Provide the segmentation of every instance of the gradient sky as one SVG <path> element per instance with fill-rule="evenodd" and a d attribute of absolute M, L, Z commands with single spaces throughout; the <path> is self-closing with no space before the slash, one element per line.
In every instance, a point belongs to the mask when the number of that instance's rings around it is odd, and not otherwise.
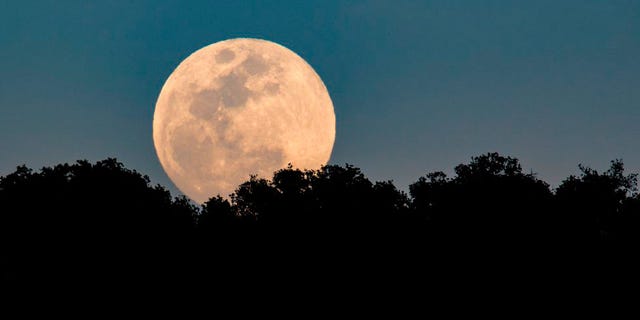
<path fill-rule="evenodd" d="M 96 160 L 115 156 L 128 167 L 139 170 L 177 194 L 155 155 L 151 130 L 155 103 L 165 79 L 188 54 L 211 43 L 234 37 L 264 38 L 284 45 L 306 59 L 323 79 L 336 106 L 337 132 L 331 163 L 358 165 L 372 180 L 392 179 L 402 189 L 427 172 L 437 170 L 451 172 L 454 165 L 470 161 L 469 157 L 494 150 L 520 159 L 524 167 L 554 185 L 577 170 L 578 162 L 603 170 L 611 159 L 622 158 L 631 171 L 640 172 L 640 1 L 629 0 L 443 1 L 151 1 L 1 1 L 0 9 L 0 175 L 8 174 L 22 163 L 34 168 L 82 159 Z"/>

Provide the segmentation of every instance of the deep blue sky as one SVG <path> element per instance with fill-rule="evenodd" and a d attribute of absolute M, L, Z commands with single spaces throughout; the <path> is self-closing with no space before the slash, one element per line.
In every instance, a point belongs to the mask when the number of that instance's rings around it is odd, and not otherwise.
<path fill-rule="evenodd" d="M 374 179 L 393 179 L 401 189 L 428 171 L 441 170 L 451 172 L 452 167 L 484 152 L 495 151 L 520 158 L 526 171 L 532 170 L 554 185 L 576 171 L 578 162 L 603 170 L 611 159 L 622 158 L 631 170 L 640 172 L 640 0 L 440 1 L 153 1 L 0 1 L 0 175 L 5 175 L 22 163 L 35 168 L 78 159 L 97 160 L 115 156 L 129 166 L 150 175 L 153 182 L 162 184 L 177 192 L 161 168 L 154 151 L 151 128 L 155 102 L 164 81 L 182 59 L 205 45 L 233 37 L 259 37 L 285 45 L 307 60 L 324 80 L 335 105 L 337 124 L 336 141 L 331 164 L 353 163 Z"/>

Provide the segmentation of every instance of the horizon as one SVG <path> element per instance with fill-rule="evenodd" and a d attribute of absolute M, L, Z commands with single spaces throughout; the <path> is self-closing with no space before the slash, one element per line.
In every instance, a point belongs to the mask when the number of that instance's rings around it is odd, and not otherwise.
<path fill-rule="evenodd" d="M 373 179 L 361 168 L 355 164 L 348 163 L 340 164 L 326 164 L 317 169 L 303 169 L 292 167 L 279 169 L 269 176 L 262 176 L 251 174 L 258 179 L 264 179 L 270 183 L 274 182 L 273 178 L 276 173 L 283 170 L 299 170 L 303 172 L 313 172 L 318 173 L 323 171 L 325 167 L 352 168 L 362 173 L 365 178 L 374 184 L 390 182 L 400 192 L 404 193 L 410 199 L 414 199 L 409 191 L 410 186 L 417 183 L 423 178 L 427 178 L 429 174 L 438 173 L 443 172 L 448 180 L 454 180 L 459 176 L 453 171 L 458 166 L 469 165 L 478 159 L 487 156 L 493 156 L 502 157 L 515 160 L 520 167 L 522 174 L 530 176 L 546 184 L 549 191 L 555 194 L 560 186 L 567 183 L 570 178 L 580 178 L 587 172 L 583 170 L 590 171 L 595 174 L 607 174 L 607 171 L 611 169 L 611 164 L 618 163 L 624 165 L 624 173 L 629 176 L 637 176 L 638 172 L 630 171 L 624 163 L 623 159 L 613 159 L 605 169 L 600 169 L 580 164 L 576 165 L 579 169 L 579 174 L 566 174 L 559 185 L 553 185 L 539 176 L 535 171 L 529 170 L 521 166 L 520 159 L 509 155 L 496 152 L 487 152 L 470 157 L 467 161 L 450 166 L 448 172 L 444 170 L 438 170 L 430 171 L 415 177 L 411 183 L 405 186 L 399 185 L 391 179 L 381 180 Z M 172 198 L 186 197 L 189 201 L 197 206 L 202 206 L 206 203 L 199 203 L 180 192 L 174 193 L 169 186 L 156 183 L 143 171 L 136 168 L 130 167 L 125 163 L 115 157 L 109 157 L 94 161 L 83 159 L 78 159 L 74 161 L 47 165 L 40 168 L 34 168 L 23 164 L 16 167 L 16 169 L 9 173 L 0 175 L 0 181 L 8 175 L 16 173 L 16 170 L 23 166 L 35 173 L 44 173 L 43 169 L 50 169 L 60 165 L 75 165 L 83 162 L 87 162 L 92 165 L 102 162 L 113 160 L 122 165 L 125 170 L 130 170 L 139 174 L 143 177 L 149 177 L 149 186 L 159 186 L 165 189 L 171 194 Z M 231 195 L 213 194 L 208 197 L 208 201 L 220 196 L 233 203 Z M 245 183 L 250 182 L 252 178 L 248 178 L 233 189 L 233 194 Z M 632 191 L 631 197 L 638 196 L 637 190 Z M 580 169 L 581 166 L 584 170 Z"/>
<path fill-rule="evenodd" d="M 603 171 L 613 159 L 623 159 L 631 172 L 640 172 L 640 152 L 636 145 L 640 130 L 640 18 L 640 3 L 631 1 L 538 1 L 532 3 L 492 1 L 398 1 L 392 5 L 380 0 L 347 4 L 341 1 L 213 3 L 193 0 L 188 7 L 174 1 L 149 1 L 98 3 L 8 1 L 0 5 L 0 64 L 5 80 L 0 83 L 0 159 L 0 175 L 5 175 L 22 163 L 34 168 L 86 158 L 92 162 L 112 156 L 149 175 L 153 182 L 167 186 L 173 194 L 180 194 L 160 165 L 152 144 L 152 122 L 154 107 L 164 81 L 185 57 L 201 47 L 223 40 L 238 37 L 260 38 L 278 43 L 301 55 L 318 73 L 329 91 L 336 112 L 336 138 L 329 164 L 353 163 L 376 181 L 389 180 L 404 189 L 417 177 L 434 170 L 452 174 L 452 165 L 468 161 L 473 156 L 491 151 L 519 158 L 525 171 L 532 170 L 555 187 L 568 175 L 579 173 L 578 163 Z"/>

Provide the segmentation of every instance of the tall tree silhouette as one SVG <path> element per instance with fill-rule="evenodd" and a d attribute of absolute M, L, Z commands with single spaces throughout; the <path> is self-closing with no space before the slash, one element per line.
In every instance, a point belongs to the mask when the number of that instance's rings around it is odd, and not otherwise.
<path fill-rule="evenodd" d="M 112 273 L 103 275 L 101 279 L 130 276 L 129 270 L 116 271 L 126 260 L 142 262 L 155 260 L 170 251 L 179 252 L 195 226 L 195 207 L 185 198 L 172 199 L 170 193 L 161 186 L 150 187 L 148 178 L 135 171 L 127 169 L 115 159 L 108 159 L 92 164 L 87 161 L 42 168 L 39 173 L 21 166 L 14 172 L 0 179 L 0 201 L 3 251 L 8 253 L 10 274 L 20 274 L 22 279 L 43 280 L 61 279 L 72 274 L 97 274 L 112 267 Z"/>
<path fill-rule="evenodd" d="M 619 239 L 631 240 L 630 228 L 634 229 L 638 227 L 637 220 L 637 174 L 624 175 L 624 166 L 621 160 L 613 160 L 608 170 L 602 173 L 587 167 L 580 165 L 581 174 L 577 176 L 570 176 L 557 188 L 556 193 L 558 226 L 560 227 L 559 234 L 564 237 L 564 242 L 580 247 L 606 246 L 614 244 Z M 632 233 L 638 233 L 637 229 Z"/>
<path fill-rule="evenodd" d="M 416 214 L 427 220 L 434 240 L 442 241 L 440 245 L 449 244 L 465 247 L 485 247 L 489 249 L 510 248 L 517 246 L 531 246 L 544 240 L 547 233 L 545 226 L 552 194 L 547 184 L 533 175 L 524 173 L 517 159 L 500 155 L 495 152 L 472 158 L 471 163 L 458 165 L 455 169 L 456 176 L 448 179 L 442 171 L 428 174 L 410 186 L 410 193 L 413 198 Z"/>

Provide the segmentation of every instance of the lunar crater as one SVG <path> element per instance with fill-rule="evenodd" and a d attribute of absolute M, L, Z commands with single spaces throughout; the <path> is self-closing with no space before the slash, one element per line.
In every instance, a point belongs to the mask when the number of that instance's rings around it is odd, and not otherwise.
<path fill-rule="evenodd" d="M 278 93 L 279 91 L 280 86 L 278 83 L 274 82 L 270 82 L 265 85 L 265 92 L 271 95 L 274 95 Z"/>

